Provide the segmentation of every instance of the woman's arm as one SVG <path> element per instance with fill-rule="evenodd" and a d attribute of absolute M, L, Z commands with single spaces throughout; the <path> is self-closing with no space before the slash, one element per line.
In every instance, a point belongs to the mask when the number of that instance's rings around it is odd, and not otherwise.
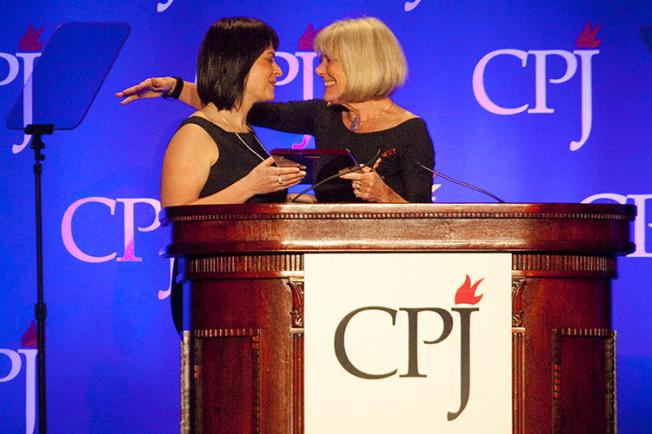
<path fill-rule="evenodd" d="M 297 101 L 285 103 L 259 103 L 254 105 L 249 113 L 248 120 L 251 124 L 281 131 L 300 134 L 314 134 L 314 121 L 318 110 L 325 109 L 325 103 L 321 100 L 310 100 L 306 101 Z M 157 98 L 171 93 L 176 85 L 176 79 L 172 77 L 153 77 L 145 80 L 138 84 L 116 93 L 116 97 L 123 98 L 120 104 L 125 105 L 140 99 L 146 99 Z M 179 100 L 184 103 L 197 109 L 201 109 L 203 105 L 198 95 L 196 84 L 184 81 Z"/>
<path fill-rule="evenodd" d="M 421 203 L 432 203 L 432 174 L 421 167 L 418 163 L 430 168 L 434 168 L 435 160 L 435 155 L 434 146 L 426 125 L 421 118 L 418 122 L 412 122 L 412 126 L 408 134 L 404 140 L 405 151 L 400 160 L 402 176 L 405 194 L 405 198 L 408 202 Z"/>
<path fill-rule="evenodd" d="M 124 98 L 121 102 L 122 106 L 136 100 L 141 99 L 157 98 L 165 95 L 169 95 L 173 90 L 176 84 L 176 79 L 172 77 L 153 77 L 145 80 L 138 84 L 116 93 L 116 97 L 120 98 Z M 198 95 L 195 83 L 184 81 L 182 89 L 178 99 L 182 102 L 197 109 L 201 109 L 203 105 Z"/>
<path fill-rule="evenodd" d="M 254 195 L 275 192 L 291 187 L 299 183 L 306 173 L 297 167 L 275 167 L 273 158 L 268 158 L 255 167 L 244 177 L 224 189 L 203 198 L 198 197 L 208 178 L 211 166 L 216 163 L 219 156 L 219 151 L 210 137 L 199 127 L 192 124 L 188 124 L 179 129 L 170 142 L 166 151 L 163 166 L 161 184 L 161 203 L 163 207 L 181 205 L 208 204 L 237 204 L 245 202 Z M 284 182 L 279 184 L 279 178 Z"/>
<path fill-rule="evenodd" d="M 327 110 L 326 103 L 322 100 L 306 100 L 302 101 L 294 101 L 282 103 L 270 102 L 255 103 L 248 115 L 248 122 L 253 125 L 290 133 L 314 135 L 315 131 L 315 123 L 323 114 L 319 115 L 323 110 Z"/>

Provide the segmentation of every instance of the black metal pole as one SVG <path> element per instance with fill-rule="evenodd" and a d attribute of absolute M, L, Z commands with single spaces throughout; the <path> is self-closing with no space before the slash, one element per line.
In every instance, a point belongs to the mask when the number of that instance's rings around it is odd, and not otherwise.
<path fill-rule="evenodd" d="M 45 337 L 46 305 L 44 301 L 43 268 L 42 210 L 41 180 L 42 168 L 41 162 L 46 158 L 42 153 L 44 146 L 42 139 L 42 134 L 52 134 L 55 125 L 44 125 L 32 124 L 25 127 L 25 133 L 33 135 L 31 147 L 34 151 L 34 166 L 33 166 L 35 185 L 36 254 L 37 264 L 37 303 L 35 307 L 35 315 L 37 323 L 37 371 L 38 393 L 38 417 L 40 434 L 46 434 L 47 430 L 46 415 L 46 378 Z"/>
<path fill-rule="evenodd" d="M 39 433 L 44 434 L 47 432 L 46 416 L 46 376 L 45 353 L 45 322 L 47 314 L 44 301 L 43 280 L 43 254 L 42 231 L 42 210 L 41 187 L 42 162 L 45 158 L 41 152 L 44 147 L 44 144 L 40 135 L 35 135 L 32 141 L 31 147 L 34 151 L 35 202 L 36 218 L 36 245 L 37 267 L 37 303 L 35 306 L 35 315 L 37 322 L 37 350 L 38 400 L 38 409 Z"/>

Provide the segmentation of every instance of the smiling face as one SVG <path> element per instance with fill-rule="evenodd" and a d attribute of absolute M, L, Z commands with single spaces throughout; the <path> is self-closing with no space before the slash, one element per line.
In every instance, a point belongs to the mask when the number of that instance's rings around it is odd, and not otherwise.
<path fill-rule="evenodd" d="M 328 25 L 319 32 L 314 41 L 314 50 L 323 54 L 321 63 L 315 71 L 324 80 L 325 86 L 324 99 L 330 102 L 345 104 L 385 98 L 389 96 L 405 81 L 407 66 L 403 52 L 397 39 L 388 27 L 377 19 L 369 17 L 341 20 Z"/>
<path fill-rule="evenodd" d="M 275 63 L 275 51 L 270 45 L 256 60 L 249 71 L 245 81 L 244 94 L 244 99 L 248 100 L 252 104 L 256 102 L 273 100 L 274 96 L 275 86 L 277 78 L 282 74 L 280 67 Z"/>
<path fill-rule="evenodd" d="M 343 103 L 342 97 L 345 91 L 347 82 L 346 75 L 339 60 L 336 58 L 332 58 L 322 53 L 321 61 L 315 71 L 322 79 L 324 83 L 324 92 L 323 99 L 328 102 L 333 103 Z"/>

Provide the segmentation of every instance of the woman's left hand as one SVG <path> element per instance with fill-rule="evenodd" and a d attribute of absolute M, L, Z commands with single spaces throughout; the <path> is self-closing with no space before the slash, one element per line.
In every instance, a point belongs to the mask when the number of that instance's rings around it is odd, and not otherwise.
<path fill-rule="evenodd" d="M 384 181 L 377 172 L 365 165 L 360 171 L 346 174 L 339 176 L 343 179 L 351 180 L 354 193 L 357 197 L 369 202 L 405 202 L 405 200 L 391 189 Z"/>
<path fill-rule="evenodd" d="M 124 98 L 119 104 L 125 105 L 138 99 L 156 98 L 168 93 L 173 89 L 176 84 L 176 79 L 172 77 L 153 77 L 145 80 L 138 84 L 116 93 L 115 96 L 119 98 Z"/>

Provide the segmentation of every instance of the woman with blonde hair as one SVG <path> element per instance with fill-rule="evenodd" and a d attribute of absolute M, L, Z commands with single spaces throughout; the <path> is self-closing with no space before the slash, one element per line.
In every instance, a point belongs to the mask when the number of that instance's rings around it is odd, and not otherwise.
<path fill-rule="evenodd" d="M 349 149 L 358 162 L 371 162 L 370 166 L 341 177 L 352 182 L 354 195 L 362 201 L 388 203 L 431 202 L 431 174 L 419 166 L 434 167 L 434 150 L 425 122 L 420 118 L 395 103 L 390 97 L 406 80 L 407 64 L 400 44 L 389 28 L 377 18 L 365 17 L 334 22 L 319 32 L 314 43 L 315 49 L 322 57 L 315 73 L 323 79 L 324 87 L 323 99 L 277 103 L 266 102 L 254 104 L 246 120 L 252 124 L 286 132 L 313 135 L 318 149 Z M 171 95 L 196 108 L 201 108 L 203 104 L 197 93 L 196 86 L 171 77 L 148 79 L 117 94 L 125 104 L 137 99 Z"/>

